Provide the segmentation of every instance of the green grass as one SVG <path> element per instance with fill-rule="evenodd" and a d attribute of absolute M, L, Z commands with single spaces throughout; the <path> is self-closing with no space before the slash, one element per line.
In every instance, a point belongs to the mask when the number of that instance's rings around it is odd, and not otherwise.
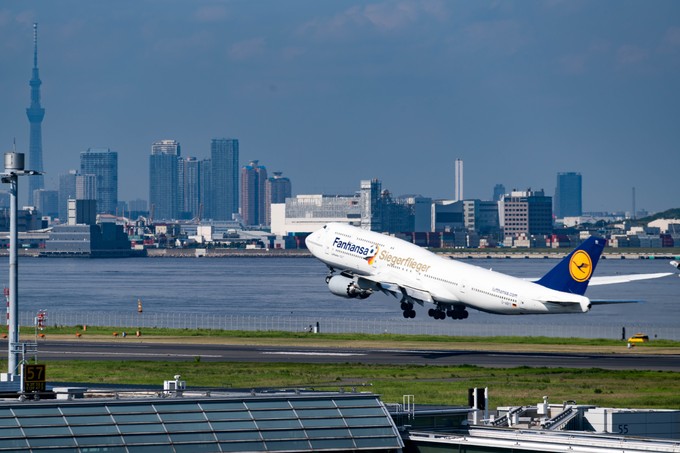
<path fill-rule="evenodd" d="M 160 389 L 164 381 L 179 373 L 187 383 L 187 387 L 236 388 L 245 389 L 269 387 L 278 388 L 301 387 L 328 390 L 341 389 L 374 392 L 380 394 L 385 402 L 401 402 L 404 394 L 413 394 L 417 404 L 465 405 L 467 401 L 467 389 L 471 387 L 489 387 L 492 406 L 537 404 L 545 394 L 554 402 L 573 400 L 580 404 L 591 404 L 616 407 L 680 409 L 679 372 L 617 371 L 594 369 L 565 369 L 520 367 L 511 369 L 496 369 L 471 366 L 373 365 L 351 364 L 237 363 L 205 362 L 198 357 L 184 362 L 114 361 L 46 361 L 48 382 L 75 382 L 117 384 L 145 384 Z"/>

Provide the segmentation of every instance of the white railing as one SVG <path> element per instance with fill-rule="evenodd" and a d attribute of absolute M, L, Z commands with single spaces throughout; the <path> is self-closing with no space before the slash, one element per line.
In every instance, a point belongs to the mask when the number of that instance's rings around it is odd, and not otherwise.
<path fill-rule="evenodd" d="M 285 316 L 219 315 L 200 313 L 144 313 L 140 314 L 108 312 L 60 312 L 50 311 L 47 323 L 47 329 L 51 326 L 108 326 L 122 329 L 157 328 L 234 330 L 247 331 L 279 331 L 298 332 L 313 331 L 317 326 L 320 333 L 352 333 L 467 336 L 516 336 L 520 337 L 539 336 L 562 338 L 594 338 L 621 339 L 622 325 L 586 324 L 568 325 L 503 322 L 477 322 L 446 320 L 437 321 L 431 320 L 377 319 L 342 317 L 321 319 L 317 317 Z M 680 340 L 680 330 L 674 327 L 631 323 L 625 326 L 629 336 L 638 331 L 647 333 L 652 339 Z M 21 326 L 33 326 L 35 313 L 21 312 L 19 319 Z"/>

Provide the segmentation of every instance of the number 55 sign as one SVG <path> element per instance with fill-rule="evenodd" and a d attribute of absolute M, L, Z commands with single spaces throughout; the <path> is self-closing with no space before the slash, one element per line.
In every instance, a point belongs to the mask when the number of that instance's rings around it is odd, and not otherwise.
<path fill-rule="evenodd" d="M 23 379 L 24 383 L 24 392 L 43 392 L 46 390 L 45 371 L 45 364 L 26 364 L 24 367 Z"/>

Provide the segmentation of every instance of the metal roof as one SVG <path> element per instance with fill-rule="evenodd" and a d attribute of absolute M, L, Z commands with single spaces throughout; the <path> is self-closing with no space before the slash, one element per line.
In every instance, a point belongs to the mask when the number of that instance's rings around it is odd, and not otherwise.
<path fill-rule="evenodd" d="M 399 450 L 403 448 L 403 442 L 383 403 L 373 394 L 346 394 L 298 395 L 290 393 L 263 396 L 217 397 L 140 398 L 121 400 L 12 401 L 0 403 L 0 451 L 97 451 L 118 452 L 185 451 L 189 452 L 214 451 L 294 451 Z"/>

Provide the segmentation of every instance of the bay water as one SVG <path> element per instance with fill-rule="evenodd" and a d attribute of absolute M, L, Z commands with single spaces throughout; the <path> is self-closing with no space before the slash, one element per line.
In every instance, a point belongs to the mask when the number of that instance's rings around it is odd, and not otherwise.
<path fill-rule="evenodd" d="M 506 316 L 489 314 L 471 310 L 468 320 L 433 320 L 427 316 L 426 308 L 416 306 L 417 318 L 406 320 L 402 318 L 398 299 L 382 294 L 375 294 L 364 300 L 341 298 L 330 294 L 324 280 L 328 269 L 312 257 L 154 258 L 126 258 L 108 259 L 19 257 L 19 312 L 26 320 L 40 309 L 63 315 L 89 313 L 114 314 L 135 314 L 141 300 L 145 316 L 152 314 L 173 313 L 179 316 L 226 316 L 310 318 L 328 321 L 337 318 L 353 318 L 365 321 L 396 320 L 416 326 L 429 324 L 450 325 L 452 330 L 465 323 L 493 324 L 500 327 L 518 322 L 541 327 L 544 333 L 548 326 L 565 330 L 586 324 L 617 329 L 628 326 L 628 334 L 639 328 L 662 331 L 665 337 L 680 337 L 680 279 L 677 274 L 659 279 L 612 285 L 590 286 L 586 295 L 592 299 L 642 299 L 644 303 L 594 306 L 587 314 Z M 557 263 L 558 259 L 465 259 L 467 263 L 524 278 L 539 278 Z M 668 272 L 674 271 L 667 260 L 618 260 L 600 260 L 595 275 Z M 0 261 L 0 279 L 8 286 L 8 259 Z"/>

